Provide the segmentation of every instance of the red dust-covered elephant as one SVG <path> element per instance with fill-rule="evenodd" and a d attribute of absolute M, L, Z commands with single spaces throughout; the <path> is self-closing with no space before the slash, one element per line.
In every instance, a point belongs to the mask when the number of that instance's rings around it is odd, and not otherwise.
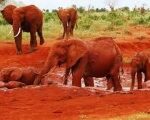
<path fill-rule="evenodd" d="M 36 68 L 30 67 L 25 68 L 13 67 L 9 67 L 7 68 L 3 68 L 0 72 L 0 80 L 1 84 L 4 83 L 5 83 L 4 86 L 8 87 L 6 88 L 11 88 L 20 87 L 26 85 L 33 85 L 34 81 L 38 74 L 36 70 L 34 69 Z"/>
<path fill-rule="evenodd" d="M 36 7 L 37 6 L 32 5 L 21 7 L 17 7 L 13 5 L 9 5 L 5 7 L 1 12 L 4 18 L 8 23 L 12 25 L 13 29 L 15 42 L 17 50 L 17 54 L 22 54 L 22 31 L 26 32 L 30 32 L 30 42 L 31 52 L 35 50 L 37 45 L 36 35 L 36 31 L 37 32 L 40 38 L 40 44 L 41 46 L 44 42 L 43 33 L 42 34 L 43 18 L 43 14 L 41 10 Z"/>
<path fill-rule="evenodd" d="M 150 81 L 150 52 L 148 51 L 141 51 L 143 52 L 139 52 L 132 58 L 131 65 L 131 79 L 132 77 L 131 90 L 135 89 L 134 88 L 135 80 L 135 75 L 137 74 L 138 89 L 141 89 L 142 87 L 142 73 L 144 74 L 145 78 L 144 77 L 144 82 L 148 81 L 149 79 Z"/>
<path fill-rule="evenodd" d="M 72 7 L 73 8 L 62 9 L 64 8 L 59 8 L 59 10 L 57 12 L 59 18 L 63 25 L 63 29 L 64 29 L 62 37 L 61 36 L 62 40 L 66 35 L 67 40 L 69 37 L 69 36 L 73 36 L 73 31 L 77 21 L 77 12 L 76 8 Z"/>
<path fill-rule="evenodd" d="M 66 70 L 67 70 L 71 69 L 72 73 L 72 85 L 75 86 L 81 86 L 81 78 L 84 78 L 85 84 L 87 86 L 92 86 L 94 85 L 93 81 L 93 77 L 107 77 L 112 79 L 114 88 L 114 91 L 118 91 L 122 90 L 122 87 L 120 83 L 119 76 L 119 70 L 122 65 L 122 56 L 120 50 L 114 41 L 110 38 L 97 38 L 97 39 L 89 41 L 84 41 L 84 42 L 79 40 L 59 41 L 54 44 L 51 48 L 50 52 L 48 56 L 44 66 L 41 71 L 39 76 L 37 80 L 36 78 L 35 84 L 39 84 L 38 83 L 42 77 L 44 75 L 52 69 L 53 67 L 62 65 L 62 64 L 66 63 Z"/>

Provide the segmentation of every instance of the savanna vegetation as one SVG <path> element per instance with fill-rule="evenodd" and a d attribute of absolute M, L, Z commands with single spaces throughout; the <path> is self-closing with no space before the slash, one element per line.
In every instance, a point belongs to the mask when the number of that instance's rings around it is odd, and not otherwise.
<path fill-rule="evenodd" d="M 117 9 L 110 11 L 104 8 L 98 9 L 99 8 L 86 10 L 82 7 L 79 8 L 78 9 L 78 13 L 79 17 L 77 23 L 77 25 L 75 31 L 75 36 L 79 37 L 80 38 L 86 38 L 100 36 L 105 36 L 120 37 L 124 35 L 130 35 L 132 34 L 130 30 L 128 28 L 131 26 L 139 26 L 150 27 L 150 10 L 148 9 L 140 8 L 136 8 L 130 11 L 128 7 L 125 7 Z M 62 27 L 61 23 L 58 18 L 56 12 L 56 10 L 51 11 L 47 10 L 43 10 L 44 16 L 44 36 L 47 38 L 57 38 L 62 32 Z M 12 39 L 13 36 L 8 34 L 11 28 L 11 26 L 7 24 L 5 20 L 3 19 L 1 15 L 0 16 L 0 35 L 1 33 L 0 39 Z M 24 34 L 24 37 L 28 37 L 28 34 Z"/>

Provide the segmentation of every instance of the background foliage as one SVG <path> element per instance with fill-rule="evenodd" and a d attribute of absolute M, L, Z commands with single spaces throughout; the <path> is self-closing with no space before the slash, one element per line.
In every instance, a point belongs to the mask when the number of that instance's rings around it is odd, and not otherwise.
<path fill-rule="evenodd" d="M 129 26 L 138 26 L 138 25 L 146 27 L 150 27 L 150 10 L 148 9 L 144 9 L 144 13 L 141 13 L 141 8 L 136 8 L 132 10 L 131 10 L 127 7 L 119 8 L 112 11 L 108 11 L 108 10 L 104 8 L 98 9 L 99 8 L 86 10 L 82 7 L 79 7 L 78 10 L 78 19 L 77 24 L 78 28 L 75 29 L 75 36 L 81 38 L 86 38 L 100 36 L 113 36 L 111 37 L 121 36 L 125 34 L 129 34 L 130 36 L 130 32 L 128 29 Z M 62 28 L 61 22 L 60 22 L 55 10 L 51 11 L 47 10 L 43 10 L 44 16 L 44 29 L 43 27 L 44 32 L 44 36 L 47 38 L 55 38 L 59 37 L 62 33 L 63 29 Z M 12 39 L 13 37 L 12 35 L 8 35 L 8 34 L 10 30 L 11 26 L 7 24 L 5 20 L 3 19 L 1 15 L 0 16 L 0 35 L 1 33 L 0 39 Z M 24 37 L 27 38 L 29 37 L 29 34 L 24 34 Z M 119 29 L 122 32 L 118 32 Z"/>

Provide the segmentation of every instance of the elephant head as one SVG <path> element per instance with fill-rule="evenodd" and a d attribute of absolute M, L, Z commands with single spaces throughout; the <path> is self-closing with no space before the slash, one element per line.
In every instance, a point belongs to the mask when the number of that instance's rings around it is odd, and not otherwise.
<path fill-rule="evenodd" d="M 17 6 L 11 5 L 6 6 L 2 11 L 1 9 L 1 12 L 4 18 L 8 23 L 12 25 L 13 23 L 13 17 L 12 19 L 13 15 L 12 17 L 13 13 L 13 12 L 16 7 Z"/>
<path fill-rule="evenodd" d="M 45 74 L 46 73 L 52 68 L 55 66 L 59 66 L 65 63 L 66 63 L 66 67 L 69 68 L 73 67 L 77 62 L 80 59 L 87 53 L 87 49 L 83 42 L 78 40 L 73 40 L 67 41 L 67 40 L 65 41 L 60 41 L 54 44 L 51 49 L 47 59 L 46 61 L 43 69 L 42 72 L 43 73 Z"/>
<path fill-rule="evenodd" d="M 10 68 L 5 68 L 0 71 L 0 81 L 7 82 L 14 80 L 12 81 L 17 81 L 21 78 L 22 74 L 22 70 L 18 68 L 14 67 Z"/>
<path fill-rule="evenodd" d="M 47 73 L 53 68 L 57 66 L 59 66 L 63 64 L 66 64 L 66 68 L 68 69 L 76 65 L 80 59 L 84 58 L 87 52 L 87 49 L 85 45 L 82 41 L 76 40 L 66 40 L 62 41 L 59 41 L 55 43 L 54 44 L 51 48 L 48 56 L 45 62 L 44 66 L 41 71 L 40 73 L 40 77 L 41 76 Z M 38 82 L 34 84 L 38 84 L 39 80 L 36 80 L 38 81 Z"/>
<path fill-rule="evenodd" d="M 141 89 L 142 87 L 142 72 L 144 73 L 145 77 L 145 81 L 149 80 L 150 78 L 150 69 L 149 71 L 150 64 L 150 60 L 149 58 L 145 53 L 141 52 L 139 53 L 137 53 L 133 58 L 131 62 L 131 77 L 132 79 L 131 88 L 129 89 L 133 90 L 135 82 L 135 75 L 137 74 L 138 89 Z"/>

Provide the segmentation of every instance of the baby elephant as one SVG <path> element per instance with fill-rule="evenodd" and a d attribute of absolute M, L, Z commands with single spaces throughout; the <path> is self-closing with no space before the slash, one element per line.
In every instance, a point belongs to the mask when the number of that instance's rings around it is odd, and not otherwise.
<path fill-rule="evenodd" d="M 35 79 L 37 75 L 37 73 L 35 69 L 31 67 L 24 68 L 14 67 L 7 67 L 9 68 L 5 68 L 0 71 L 0 81 L 4 82 L 5 84 L 6 82 L 8 87 L 9 85 L 14 87 L 15 85 L 17 86 L 21 86 L 19 85 L 23 86 L 24 84 L 26 85 L 31 85 L 33 84 Z M 16 81 L 14 82 L 9 82 L 11 81 Z M 22 82 L 23 84 L 21 84 Z"/>
<path fill-rule="evenodd" d="M 142 89 L 142 73 L 144 74 L 145 78 L 144 77 L 144 82 L 148 81 L 149 79 L 150 81 L 150 52 L 146 51 L 142 51 L 144 52 L 138 52 L 133 58 L 131 62 L 131 75 L 132 81 L 130 90 L 133 90 L 134 89 L 135 79 L 135 75 L 137 74 L 138 89 Z"/>

